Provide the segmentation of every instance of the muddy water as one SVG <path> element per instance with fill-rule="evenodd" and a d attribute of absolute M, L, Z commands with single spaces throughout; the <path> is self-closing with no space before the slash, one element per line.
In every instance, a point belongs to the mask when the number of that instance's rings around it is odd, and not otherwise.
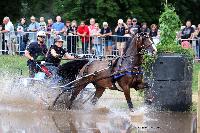
<path fill-rule="evenodd" d="M 89 104 L 85 104 L 83 110 L 59 111 L 53 111 L 47 110 L 47 107 L 52 100 L 55 95 L 54 91 L 46 88 L 43 84 L 41 85 L 23 86 L 17 82 L 13 82 L 13 80 L 0 80 L 0 133 L 127 133 L 190 133 L 191 129 L 192 121 L 195 115 L 191 113 L 156 112 L 146 106 L 139 106 L 134 112 L 130 112 L 127 108 L 126 102 L 122 96 L 111 97 L 112 94 L 106 92 L 102 99 L 99 102 L 97 106 L 93 106 Z"/>

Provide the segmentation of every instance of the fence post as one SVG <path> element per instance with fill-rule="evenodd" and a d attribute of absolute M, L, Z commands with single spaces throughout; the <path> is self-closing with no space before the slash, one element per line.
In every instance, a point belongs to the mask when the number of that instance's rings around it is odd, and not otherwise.
<path fill-rule="evenodd" d="M 198 80 L 198 95 L 197 108 L 197 133 L 200 133 L 200 73 L 199 71 Z"/>

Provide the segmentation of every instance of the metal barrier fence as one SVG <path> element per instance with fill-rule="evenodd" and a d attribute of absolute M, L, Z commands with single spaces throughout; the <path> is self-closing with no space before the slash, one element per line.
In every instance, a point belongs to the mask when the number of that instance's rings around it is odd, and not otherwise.
<path fill-rule="evenodd" d="M 71 35 L 65 36 L 67 35 L 61 35 L 65 41 L 64 40 L 63 48 L 65 48 L 69 54 L 85 54 L 89 57 L 91 58 L 108 57 L 114 57 L 119 56 L 121 51 L 116 47 L 119 45 L 124 45 L 128 42 L 131 37 L 129 36 L 121 36 L 113 35 L 105 37 L 101 37 L 95 36 L 82 38 L 82 37 L 75 35 Z M 36 32 L 24 32 L 18 33 L 20 32 L 16 32 L 14 33 L 0 33 L 0 54 L 11 54 L 13 55 L 18 54 L 23 55 L 25 50 L 26 46 L 32 42 L 37 41 Z M 189 43 L 194 51 L 196 56 L 196 60 L 200 60 L 200 38 L 196 38 L 198 39 L 178 39 L 179 44 L 181 44 L 185 41 Z M 47 33 L 46 42 L 47 47 L 50 48 L 51 45 L 54 44 L 54 40 L 55 36 L 50 33 Z M 159 38 L 153 36 L 153 40 L 155 44 L 159 43 Z"/>
<path fill-rule="evenodd" d="M 108 56 L 110 57 L 114 57 L 120 55 L 119 51 L 116 47 L 117 43 L 123 43 L 125 44 L 130 38 L 130 37 L 111 35 L 113 36 L 103 37 L 95 37 L 97 36 L 91 37 L 86 38 L 88 37 L 83 38 L 79 36 L 75 35 L 71 35 L 65 36 L 66 35 L 61 35 L 64 41 L 63 48 L 65 48 L 69 54 L 85 54 L 90 57 L 95 57 L 95 58 Z M 14 33 L 0 33 L 0 54 L 11 54 L 13 55 L 18 54 L 23 55 L 26 47 L 28 45 L 32 42 L 37 41 L 36 32 L 24 32 L 18 33 L 20 32 L 16 32 Z M 46 44 L 49 49 L 52 44 L 54 44 L 54 40 L 55 36 L 50 34 L 47 34 L 46 40 Z M 4 37 L 7 36 L 7 38 Z"/>
<path fill-rule="evenodd" d="M 200 38 L 195 38 L 193 39 L 178 39 L 178 43 L 183 46 L 182 47 L 185 47 L 183 45 L 185 44 L 190 46 L 189 47 L 193 49 L 195 56 L 195 60 L 200 60 Z"/>

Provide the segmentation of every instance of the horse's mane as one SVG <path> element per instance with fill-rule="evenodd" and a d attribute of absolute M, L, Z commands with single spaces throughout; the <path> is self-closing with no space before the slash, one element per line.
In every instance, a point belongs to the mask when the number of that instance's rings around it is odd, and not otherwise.
<path fill-rule="evenodd" d="M 113 68 L 116 67 L 119 60 L 120 59 L 124 60 L 123 59 L 123 56 L 128 56 L 126 55 L 129 48 L 130 47 L 132 46 L 130 45 L 135 45 L 135 37 L 133 37 L 127 40 L 129 41 L 126 42 L 126 46 L 124 50 L 124 54 L 121 56 L 115 59 L 115 60 L 112 66 Z"/>
<path fill-rule="evenodd" d="M 136 37 L 131 37 L 131 39 L 130 37 L 126 43 L 126 46 L 123 51 L 124 55 L 126 53 L 128 49 L 132 44 L 132 43 L 136 43 L 134 42 L 135 38 Z"/>

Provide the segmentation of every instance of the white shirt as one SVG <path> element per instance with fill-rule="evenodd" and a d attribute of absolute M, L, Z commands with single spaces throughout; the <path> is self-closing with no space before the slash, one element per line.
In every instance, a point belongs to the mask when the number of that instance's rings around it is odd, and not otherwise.
<path fill-rule="evenodd" d="M 6 24 L 5 25 L 5 30 L 9 31 L 5 33 L 5 40 L 9 40 L 10 38 L 11 36 L 11 38 L 14 37 L 14 27 L 11 21 L 10 21 Z"/>

